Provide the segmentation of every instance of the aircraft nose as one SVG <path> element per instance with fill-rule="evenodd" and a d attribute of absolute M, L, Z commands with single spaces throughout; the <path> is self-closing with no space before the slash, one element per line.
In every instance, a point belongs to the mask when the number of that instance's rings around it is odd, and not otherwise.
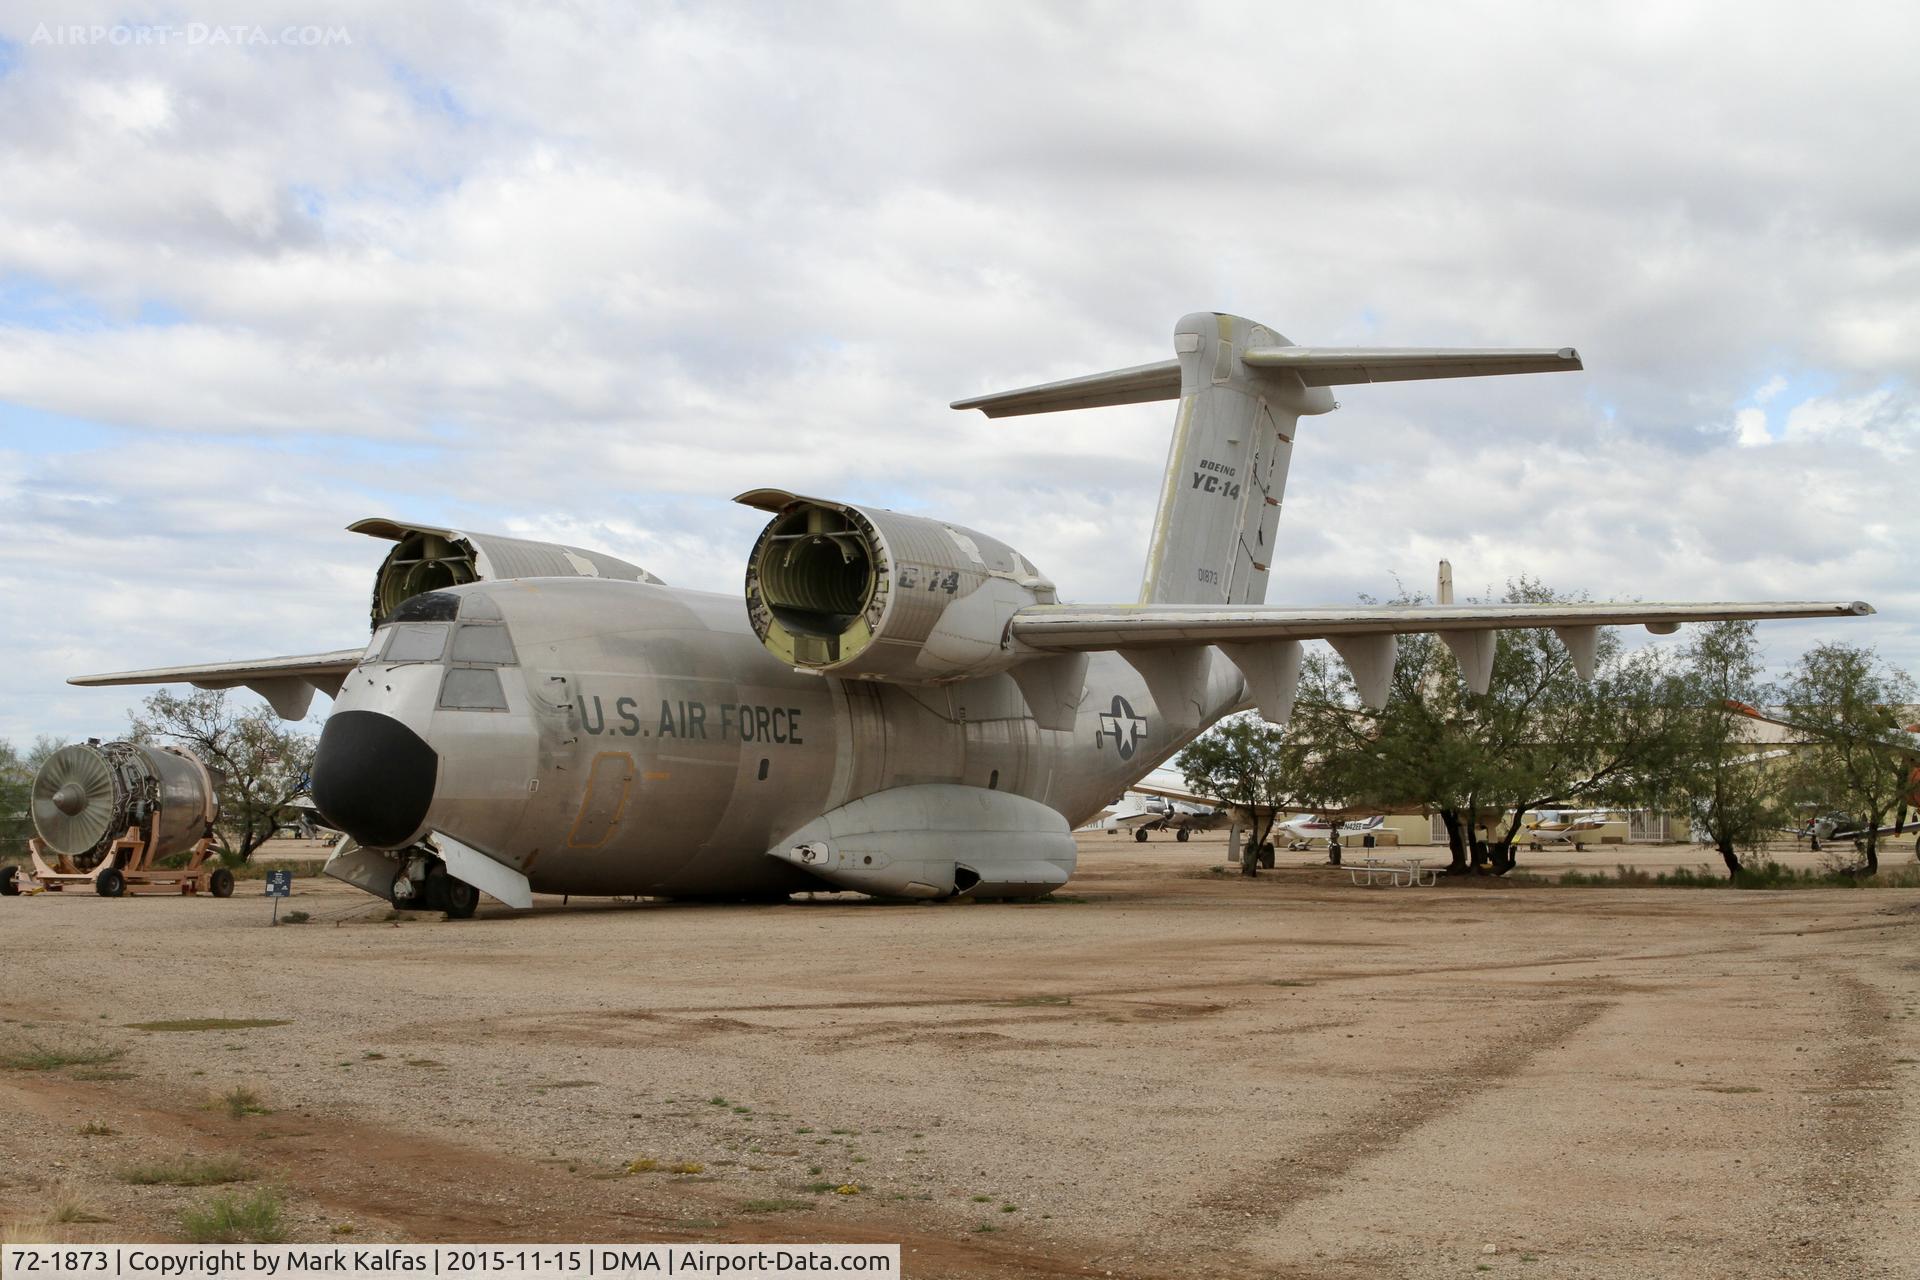
<path fill-rule="evenodd" d="M 378 848 L 400 847 L 418 832 L 433 800 L 439 758 L 431 746 L 399 720 L 378 711 L 350 710 L 333 713 L 324 725 L 311 772 L 311 793 L 315 805 L 330 823 L 363 846 Z"/>

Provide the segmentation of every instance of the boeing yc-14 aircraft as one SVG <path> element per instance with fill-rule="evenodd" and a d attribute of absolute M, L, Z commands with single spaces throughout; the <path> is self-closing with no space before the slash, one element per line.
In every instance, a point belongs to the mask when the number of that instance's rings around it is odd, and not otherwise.
<path fill-rule="evenodd" d="M 931 517 L 763 487 L 736 498 L 770 517 L 747 559 L 743 597 L 685 590 L 598 552 L 375 519 L 352 528 L 395 541 L 376 577 L 370 643 L 330 653 L 76 678 L 78 685 L 169 683 L 252 688 L 286 717 L 304 716 L 315 688 L 335 697 L 312 768 L 312 799 L 344 837 L 325 869 L 400 906 L 472 914 L 480 891 L 520 908 L 536 893 L 740 898 L 847 889 L 892 899 L 1035 898 L 1063 886 L 1076 868 L 1072 829 L 1223 716 L 1250 707 L 1283 724 L 1293 702 L 1304 640 L 1326 639 L 1350 667 L 1364 701 L 1384 705 L 1400 633 L 1436 632 L 1451 648 L 1469 687 L 1486 690 L 1498 628 L 1552 627 L 1588 676 L 1599 626 L 1637 623 L 1663 634 L 1692 621 L 1852 617 L 1873 612 L 1859 602 L 1297 607 L 1264 605 L 1287 472 L 1300 420 L 1336 408 L 1330 387 L 1388 381 L 1581 370 L 1575 350 L 1305 348 L 1246 318 L 1199 312 L 1176 325 L 1171 360 L 956 402 L 994 417 L 1178 399 L 1173 435 L 1138 602 L 1072 605 L 1028 557 L 991 535 Z"/>

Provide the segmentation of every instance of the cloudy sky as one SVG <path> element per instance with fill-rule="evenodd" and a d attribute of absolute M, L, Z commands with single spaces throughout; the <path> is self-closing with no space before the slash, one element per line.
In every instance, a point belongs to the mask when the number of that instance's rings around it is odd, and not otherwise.
<path fill-rule="evenodd" d="M 358 644 L 380 544 L 342 530 L 375 513 L 576 542 L 628 557 L 675 583 L 732 592 L 761 517 L 727 499 L 768 484 L 941 515 L 1012 541 L 1078 600 L 1133 598 L 1171 418 L 1168 404 L 993 422 L 944 407 L 963 395 L 1168 357 L 1174 320 L 1208 308 L 1249 314 L 1304 344 L 1579 346 L 1586 374 L 1341 389 L 1342 411 L 1302 423 L 1270 600 L 1320 604 L 1426 585 L 1446 554 L 1465 594 L 1523 572 L 1603 598 L 1867 598 L 1876 620 L 1769 628 L 1776 665 L 1829 635 L 1867 642 L 1920 671 L 1919 481 L 1920 166 L 1913 6 L 1094 4 L 384 6 L 0 2 L 0 366 L 0 738 L 116 732 L 131 693 L 66 688 L 73 673 Z"/>

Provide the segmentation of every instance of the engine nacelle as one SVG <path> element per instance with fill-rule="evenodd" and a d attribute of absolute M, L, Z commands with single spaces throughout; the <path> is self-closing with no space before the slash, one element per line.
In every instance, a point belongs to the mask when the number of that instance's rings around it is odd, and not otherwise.
<path fill-rule="evenodd" d="M 91 870 L 129 828 L 139 828 L 147 835 L 151 859 L 182 852 L 209 833 L 219 813 L 213 777 L 197 757 L 183 748 L 146 746 L 132 743 L 91 741 L 58 748 L 39 769 L 32 786 L 31 813 L 36 831 L 48 849 L 70 860 L 79 870 Z"/>
<path fill-rule="evenodd" d="M 735 500 L 778 513 L 761 534 L 748 560 L 745 591 L 751 625 L 766 648 L 790 667 L 847 677 L 915 683 L 949 682 L 1002 671 L 1023 656 L 1010 647 L 1006 624 L 1018 609 L 1057 601 L 1054 586 L 1023 555 L 990 536 L 941 521 L 770 490 L 755 490 Z"/>
<path fill-rule="evenodd" d="M 640 567 L 601 552 L 569 546 L 378 519 L 360 520 L 347 527 L 352 531 L 392 540 L 396 544 L 377 570 L 372 597 L 372 624 L 378 628 L 404 600 L 431 591 L 471 582 L 530 577 L 596 577 L 653 583 L 662 581 Z"/>

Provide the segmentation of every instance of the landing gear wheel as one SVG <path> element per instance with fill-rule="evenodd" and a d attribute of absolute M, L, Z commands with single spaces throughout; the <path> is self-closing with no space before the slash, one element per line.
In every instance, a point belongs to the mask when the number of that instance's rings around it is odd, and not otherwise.
<path fill-rule="evenodd" d="M 125 878 L 122 872 L 116 868 L 110 867 L 103 870 L 95 880 L 96 893 L 101 897 L 116 898 L 124 895 L 126 888 Z"/>
<path fill-rule="evenodd" d="M 19 881 L 19 868 L 13 865 L 0 866 L 0 896 L 18 896 L 21 892 Z"/>
<path fill-rule="evenodd" d="M 1146 828 L 1142 827 L 1135 829 L 1134 838 L 1137 842 L 1145 842 L 1148 838 L 1148 832 Z"/>
<path fill-rule="evenodd" d="M 1191 833 L 1188 829 L 1182 829 L 1176 831 L 1176 841 L 1183 843 L 1188 841 Z"/>
<path fill-rule="evenodd" d="M 235 885 L 235 878 L 231 870 L 225 867 L 215 868 L 208 878 L 208 891 L 215 898 L 228 898 L 232 896 Z"/>
<path fill-rule="evenodd" d="M 474 886 L 437 870 L 434 875 L 444 880 L 444 886 L 440 895 L 444 900 L 444 911 L 448 919 L 471 919 L 477 909 L 479 892 Z"/>
<path fill-rule="evenodd" d="M 412 881 L 407 869 L 403 867 L 396 875 L 393 882 L 391 894 L 392 905 L 397 910 L 409 911 L 425 909 L 422 900 L 423 886 L 417 885 Z"/>

